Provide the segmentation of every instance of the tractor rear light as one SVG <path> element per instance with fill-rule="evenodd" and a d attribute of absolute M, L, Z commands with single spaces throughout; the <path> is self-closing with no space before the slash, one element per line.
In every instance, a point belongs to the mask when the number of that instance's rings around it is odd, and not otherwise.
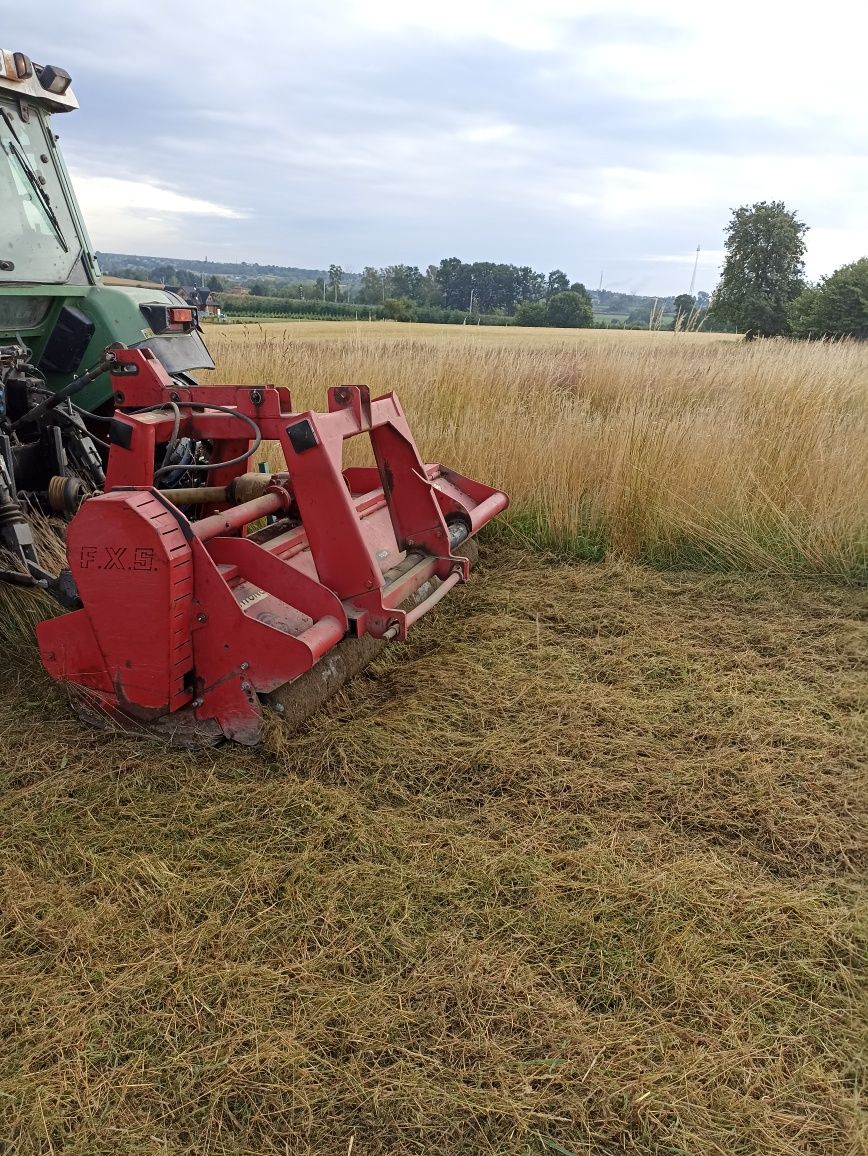
<path fill-rule="evenodd" d="M 144 304 L 139 307 L 147 320 L 152 333 L 156 335 L 173 332 L 179 332 L 188 333 L 198 326 L 198 312 L 196 308 L 187 306 L 168 306 L 161 304 Z"/>
<path fill-rule="evenodd" d="M 42 68 L 39 77 L 41 86 L 47 91 L 55 95 L 64 95 L 71 83 L 71 76 L 63 69 L 55 66 L 47 65 Z"/>

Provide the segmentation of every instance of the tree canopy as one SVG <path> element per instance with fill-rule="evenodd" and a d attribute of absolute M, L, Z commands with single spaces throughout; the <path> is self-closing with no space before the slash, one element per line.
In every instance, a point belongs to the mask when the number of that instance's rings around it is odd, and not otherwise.
<path fill-rule="evenodd" d="M 587 328 L 593 325 L 593 308 L 591 299 L 584 287 L 578 284 L 573 290 L 567 290 L 554 294 L 543 301 L 521 303 L 516 313 L 517 324 L 528 326 L 545 326 L 569 328 Z"/>
<path fill-rule="evenodd" d="M 806 225 L 779 200 L 743 206 L 735 210 L 725 230 L 726 256 L 720 283 L 714 295 L 712 308 L 715 316 L 752 336 L 774 336 L 790 333 L 789 306 L 802 290 L 803 282 Z"/>
<path fill-rule="evenodd" d="M 568 290 L 554 294 L 549 298 L 546 308 L 548 325 L 555 327 L 584 328 L 590 327 L 593 322 L 593 308 L 587 293 L 582 294 Z"/>
<path fill-rule="evenodd" d="M 334 264 L 330 264 L 328 272 L 328 280 L 329 288 L 333 296 L 334 302 L 339 300 L 344 272 L 340 265 Z"/>
<path fill-rule="evenodd" d="M 388 299 L 407 299 L 419 305 L 478 314 L 500 314 L 511 316 L 525 303 L 544 302 L 555 294 L 571 289 L 568 278 L 560 269 L 546 274 L 535 271 L 531 267 L 484 261 L 468 263 L 456 257 L 448 257 L 422 271 L 416 266 L 394 265 L 379 269 L 369 266 L 363 270 L 355 300 L 363 304 L 381 304 Z"/>
<path fill-rule="evenodd" d="M 677 295 L 674 302 L 675 317 L 673 324 L 673 329 L 678 329 L 686 324 L 688 319 L 696 306 L 696 301 L 692 295 L 685 293 Z"/>
<path fill-rule="evenodd" d="M 556 269 L 549 273 L 547 279 L 546 296 L 550 298 L 554 295 L 569 291 L 570 285 L 569 280 L 563 271 Z"/>
<path fill-rule="evenodd" d="M 801 337 L 850 336 L 868 339 L 868 256 L 841 267 L 814 286 L 808 287 L 794 300 L 790 309 L 790 320 L 793 333 Z"/>

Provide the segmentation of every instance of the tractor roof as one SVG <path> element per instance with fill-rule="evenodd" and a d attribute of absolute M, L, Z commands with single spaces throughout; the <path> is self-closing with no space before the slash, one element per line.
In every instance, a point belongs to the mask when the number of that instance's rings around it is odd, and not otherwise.
<path fill-rule="evenodd" d="M 69 73 L 57 66 L 37 64 L 23 53 L 0 49 L 0 98 L 9 93 L 22 100 L 39 104 L 51 111 L 61 112 L 75 110 L 79 105 L 72 91 Z"/>

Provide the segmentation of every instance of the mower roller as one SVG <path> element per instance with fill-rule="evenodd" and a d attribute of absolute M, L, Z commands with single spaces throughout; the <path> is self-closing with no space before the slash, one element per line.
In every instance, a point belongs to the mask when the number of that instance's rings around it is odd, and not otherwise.
<path fill-rule="evenodd" d="M 47 590 L 66 611 L 36 627 L 42 660 L 51 676 L 66 685 L 81 716 L 100 725 L 152 730 L 188 746 L 228 739 L 251 745 L 260 738 L 265 703 L 295 727 L 390 641 L 405 641 L 411 628 L 469 574 L 473 534 L 508 504 L 504 493 L 421 459 L 399 402 L 392 393 L 372 399 L 366 385 L 340 385 L 328 390 L 327 412 L 295 412 L 288 388 L 270 386 L 198 385 L 190 370 L 213 367 L 200 331 L 197 308 L 177 291 L 104 284 L 49 122 L 51 114 L 77 108 L 67 72 L 0 49 L 0 553 L 0 583 Z M 31 525 L 34 513 L 65 522 L 68 566 L 56 574 L 40 565 Z M 374 466 L 343 468 L 343 443 L 356 435 L 369 438 Z M 282 454 L 283 468 L 267 473 L 250 470 L 262 443 L 269 443 L 267 458 Z"/>

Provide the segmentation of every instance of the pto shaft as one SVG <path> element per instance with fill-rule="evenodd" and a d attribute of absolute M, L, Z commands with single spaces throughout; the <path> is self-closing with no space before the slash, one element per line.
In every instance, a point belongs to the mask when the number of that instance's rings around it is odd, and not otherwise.
<path fill-rule="evenodd" d="M 206 541 L 219 535 L 239 529 L 261 518 L 284 511 L 289 508 L 291 497 L 284 489 L 270 491 L 263 496 L 233 507 L 224 511 L 199 520 L 192 524 L 193 533 L 201 541 Z"/>

